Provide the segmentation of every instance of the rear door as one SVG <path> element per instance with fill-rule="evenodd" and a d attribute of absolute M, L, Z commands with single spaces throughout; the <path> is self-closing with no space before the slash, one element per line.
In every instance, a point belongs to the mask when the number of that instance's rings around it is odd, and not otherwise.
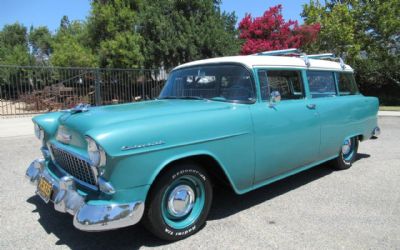
<path fill-rule="evenodd" d="M 309 164 L 315 161 L 318 155 L 320 140 L 320 128 L 318 114 L 310 102 L 306 98 L 302 70 L 275 70 L 261 68 L 256 71 L 260 87 L 261 101 L 251 107 L 255 133 L 256 166 L 255 173 L 255 184 L 259 183 L 292 170 Z M 274 106 L 269 105 L 269 94 L 273 91 L 279 91 L 282 100 Z"/>

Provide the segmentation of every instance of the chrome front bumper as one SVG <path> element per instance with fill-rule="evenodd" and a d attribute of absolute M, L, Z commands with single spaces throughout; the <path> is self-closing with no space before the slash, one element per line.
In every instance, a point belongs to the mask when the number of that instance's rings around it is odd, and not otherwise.
<path fill-rule="evenodd" d="M 139 222 L 144 212 L 144 204 L 142 201 L 138 201 L 130 203 L 122 203 L 124 204 L 114 203 L 105 204 L 100 205 L 91 203 L 85 200 L 85 196 L 80 194 L 77 189 L 74 179 L 70 176 L 65 176 L 57 180 L 52 176 L 46 168 L 44 159 L 36 159 L 31 163 L 26 172 L 26 176 L 32 184 L 36 186 L 36 193 L 39 194 L 37 187 L 40 178 L 45 178 L 52 186 L 52 192 L 50 200 L 42 199 L 47 203 L 52 200 L 55 210 L 65 213 L 67 212 L 74 216 L 73 225 L 77 228 L 84 231 L 101 231 L 110 230 L 133 225 Z"/>

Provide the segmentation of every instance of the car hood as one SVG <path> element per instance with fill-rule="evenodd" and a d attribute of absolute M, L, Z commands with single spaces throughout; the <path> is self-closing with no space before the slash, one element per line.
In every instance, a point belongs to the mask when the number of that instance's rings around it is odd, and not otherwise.
<path fill-rule="evenodd" d="M 153 101 L 149 101 L 134 103 L 96 107 L 89 108 L 89 110 L 85 112 L 74 113 L 70 112 L 65 112 L 59 119 L 59 124 L 75 131 L 83 135 L 87 134 L 90 130 L 124 122 L 125 124 L 131 122 L 133 126 L 138 123 L 142 122 L 147 119 L 161 123 L 166 122 L 171 119 L 174 119 L 174 115 L 180 115 L 185 114 L 190 115 L 197 112 L 206 112 L 214 110 L 228 109 L 233 105 L 229 103 L 203 100 L 157 100 Z"/>

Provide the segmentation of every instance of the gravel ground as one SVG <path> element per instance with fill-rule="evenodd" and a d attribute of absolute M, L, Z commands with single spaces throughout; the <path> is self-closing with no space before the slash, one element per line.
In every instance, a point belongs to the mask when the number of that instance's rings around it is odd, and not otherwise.
<path fill-rule="evenodd" d="M 51 205 L 44 204 L 34 193 L 34 188 L 24 179 L 24 173 L 29 163 L 36 157 L 40 156 L 39 143 L 33 136 L 7 137 L 0 138 L 0 169 L 3 169 L 0 179 L 2 190 L 0 194 L 0 249 L 60 249 L 64 248 L 79 249 L 95 248 L 106 249 L 128 249 L 156 247 L 186 249 L 194 248 L 213 249 L 259 249 L 263 248 L 306 249 L 400 249 L 400 117 L 381 117 L 379 122 L 382 129 L 382 135 L 376 140 L 370 140 L 360 144 L 359 157 L 351 169 L 343 171 L 331 171 L 325 164 L 241 196 L 236 195 L 228 190 L 220 189 L 216 191 L 213 207 L 205 228 L 195 235 L 179 242 L 168 243 L 157 240 L 139 224 L 129 228 L 100 233 L 86 233 L 74 229 L 71 215 L 56 212 Z"/>

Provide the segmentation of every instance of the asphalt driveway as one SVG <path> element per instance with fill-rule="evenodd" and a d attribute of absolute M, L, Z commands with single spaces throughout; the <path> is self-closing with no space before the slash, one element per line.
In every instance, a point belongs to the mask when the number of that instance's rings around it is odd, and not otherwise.
<path fill-rule="evenodd" d="M 382 134 L 377 140 L 370 140 L 360 144 L 358 159 L 351 169 L 343 171 L 332 171 L 327 165 L 322 165 L 242 196 L 235 195 L 231 191 L 222 189 L 216 190 L 213 206 L 205 228 L 190 238 L 174 243 L 168 243 L 157 240 L 140 225 L 114 231 L 98 233 L 86 233 L 74 229 L 71 215 L 56 212 L 51 205 L 44 204 L 40 198 L 34 195 L 34 188 L 23 177 L 29 163 L 36 157 L 40 156 L 39 143 L 33 136 L 10 136 L 0 137 L 0 182 L 1 186 L 0 199 L 0 249 L 43 249 L 66 248 L 128 249 L 156 247 L 186 249 L 200 248 L 205 249 L 260 249 L 273 248 L 298 249 L 400 249 L 400 117 L 379 117 Z"/>

